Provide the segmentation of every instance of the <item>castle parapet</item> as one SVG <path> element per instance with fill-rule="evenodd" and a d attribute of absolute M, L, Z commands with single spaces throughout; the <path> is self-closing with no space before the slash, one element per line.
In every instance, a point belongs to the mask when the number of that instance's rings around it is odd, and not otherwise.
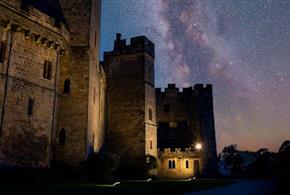
<path fill-rule="evenodd" d="M 66 27 L 66 26 L 63 22 L 48 15 L 35 8 L 27 2 L 23 0 L 22 1 L 16 0 L 1 0 L 0 3 L 0 9 L 1 11 L 1 7 L 11 11 L 29 19 L 36 23 L 37 23 L 46 28 L 50 29 L 50 30 L 62 35 L 65 39 L 67 41 L 69 41 L 69 32 Z M 2 19 L 8 19 L 9 21 L 9 16 L 4 14 L 0 17 L 5 17 Z M 33 2 L 36 3 L 37 1 Z"/>
<path fill-rule="evenodd" d="M 168 87 L 164 88 L 164 90 L 161 89 L 163 88 L 156 88 L 156 95 L 159 96 L 163 96 L 167 94 L 177 94 L 181 96 L 190 97 L 211 97 L 212 99 L 212 84 L 202 84 L 198 83 L 200 84 L 196 84 L 193 86 L 191 86 L 184 88 L 180 91 L 180 89 L 175 86 L 177 85 L 173 84 L 168 84 Z"/>
<path fill-rule="evenodd" d="M 194 95 L 200 97 L 212 97 L 212 84 L 205 84 L 207 85 L 201 84 L 195 84 L 194 87 Z"/>
<path fill-rule="evenodd" d="M 190 148 L 164 148 L 162 149 L 158 148 L 158 156 L 163 157 L 195 157 L 195 158 L 200 156 L 200 155 L 197 150 Z"/>
<path fill-rule="evenodd" d="M 121 39 L 121 34 L 119 33 L 116 34 L 116 39 L 114 42 L 114 48 L 113 53 L 116 54 L 124 54 L 139 53 L 144 52 L 151 56 L 153 58 L 155 58 L 155 47 L 153 42 L 149 40 L 146 36 L 142 36 L 134 37 L 130 39 L 130 44 L 127 45 L 126 43 L 126 39 Z M 112 53 L 110 52 L 105 52 L 108 53 Z M 107 55 L 109 54 L 104 54 Z"/>

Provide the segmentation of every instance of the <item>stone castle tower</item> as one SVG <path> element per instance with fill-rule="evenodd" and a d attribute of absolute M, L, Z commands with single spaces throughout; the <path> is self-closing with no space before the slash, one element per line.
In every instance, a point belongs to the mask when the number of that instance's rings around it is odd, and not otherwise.
<path fill-rule="evenodd" d="M 126 46 L 126 40 L 121 40 L 121 34 L 117 34 L 114 46 L 114 50 L 110 52 L 105 52 L 104 57 L 104 65 L 107 78 L 107 102 L 108 118 L 106 142 L 106 148 L 107 150 L 120 156 L 121 167 L 128 170 L 132 173 L 142 173 L 144 169 L 147 155 L 157 157 L 157 142 L 156 119 L 154 76 L 154 60 L 155 56 L 154 49 L 154 44 L 144 36 L 131 38 L 130 44 Z"/>
<path fill-rule="evenodd" d="M 104 136 L 105 77 L 103 69 L 99 65 L 99 41 L 101 0 L 44 0 L 40 1 L 26 0 L 0 0 L 0 77 L 0 106 L 1 114 L 0 129 L 1 133 L 0 144 L 0 154 L 1 164 L 12 166 L 37 167 L 48 167 L 53 160 L 58 160 L 73 165 L 85 159 L 93 151 L 98 152 L 103 144 Z"/>
<path fill-rule="evenodd" d="M 104 124 L 105 78 L 102 69 L 99 65 L 99 48 L 101 1 L 97 0 L 79 0 L 75 1 L 67 0 L 59 0 L 67 26 L 70 32 L 69 46 L 62 59 L 59 79 L 60 83 L 61 96 L 59 98 L 58 121 L 56 135 L 60 133 L 60 130 L 64 130 L 67 138 L 64 144 L 56 144 L 56 146 L 55 158 L 70 164 L 81 161 L 86 159 L 89 153 L 99 151 L 103 143 L 104 137 Z M 68 91 L 65 91 L 66 85 L 70 85 Z M 56 136 L 56 143 L 58 142 L 58 137 Z"/>
<path fill-rule="evenodd" d="M 195 148 L 196 143 L 202 143 L 202 149 L 199 153 L 200 156 L 196 156 L 200 162 L 200 171 L 204 176 L 214 172 L 217 159 L 216 147 L 215 132 L 213 108 L 212 89 L 212 85 L 195 84 L 194 87 L 185 88 L 181 91 L 173 84 L 169 84 L 167 88 L 163 91 L 159 88 L 156 89 L 157 120 L 158 122 L 158 148 L 162 149 L 169 148 L 173 149 L 178 148 L 182 149 L 189 148 Z M 196 151 L 192 152 L 196 154 Z"/>

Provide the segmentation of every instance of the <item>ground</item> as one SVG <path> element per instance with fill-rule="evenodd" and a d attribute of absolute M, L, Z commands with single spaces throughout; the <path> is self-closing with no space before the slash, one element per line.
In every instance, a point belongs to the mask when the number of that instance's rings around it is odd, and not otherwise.
<path fill-rule="evenodd" d="M 25 194 L 54 194 L 52 195 L 59 194 L 83 194 L 87 195 L 92 194 L 137 194 L 180 194 L 202 190 L 210 188 L 218 187 L 231 184 L 235 181 L 231 180 L 217 179 L 198 179 L 191 181 L 184 180 L 176 181 L 154 181 L 150 182 L 144 181 L 121 181 L 120 184 L 114 186 L 113 183 L 102 184 L 86 183 L 48 183 L 38 182 L 31 184 L 24 184 L 26 183 L 18 184 L 0 184 L 0 195 L 13 194 L 19 194 L 25 192 Z"/>
<path fill-rule="evenodd" d="M 271 180 L 237 180 L 236 182 L 230 185 L 228 185 L 212 189 L 205 190 L 197 192 L 187 193 L 185 194 L 188 195 L 222 195 L 226 194 L 235 195 L 268 195 L 277 194 L 276 184 L 277 183 Z"/>

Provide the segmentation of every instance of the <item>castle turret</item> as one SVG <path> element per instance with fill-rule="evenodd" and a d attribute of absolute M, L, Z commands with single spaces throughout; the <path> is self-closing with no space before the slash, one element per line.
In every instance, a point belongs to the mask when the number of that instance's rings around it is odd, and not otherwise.
<path fill-rule="evenodd" d="M 131 38 L 130 44 L 126 46 L 126 40 L 121 40 L 121 34 L 117 34 L 114 46 L 114 50 L 110 52 L 105 52 L 104 59 L 104 66 L 107 74 L 108 90 L 107 88 L 108 120 L 106 142 L 106 149 L 120 157 L 121 165 L 120 171 L 125 171 L 123 175 L 129 176 L 129 172 L 136 175 L 142 175 L 147 174 L 146 167 L 146 159 L 148 155 L 157 157 L 156 119 L 155 104 L 154 73 L 154 44 L 144 36 Z"/>
<path fill-rule="evenodd" d="M 105 84 L 103 81 L 102 68 L 99 63 L 99 46 L 100 24 L 101 0 L 59 0 L 70 34 L 69 48 L 65 53 L 64 57 L 61 60 L 60 78 L 59 89 L 60 92 L 58 118 L 58 127 L 56 133 L 56 139 L 55 144 L 56 148 L 55 159 L 70 164 L 75 164 L 86 159 L 88 155 L 93 152 L 97 152 L 102 148 L 104 137 L 104 108 L 105 96 L 104 92 Z M 61 131 L 65 132 L 65 143 L 60 145 L 60 139 Z"/>

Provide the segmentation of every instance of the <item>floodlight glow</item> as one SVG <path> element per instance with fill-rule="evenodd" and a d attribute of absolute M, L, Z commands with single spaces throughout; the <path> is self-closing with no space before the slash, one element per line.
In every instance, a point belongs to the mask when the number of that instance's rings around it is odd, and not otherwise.
<path fill-rule="evenodd" d="M 202 149 L 202 144 L 200 143 L 196 143 L 195 148 L 195 149 L 200 150 Z"/>

